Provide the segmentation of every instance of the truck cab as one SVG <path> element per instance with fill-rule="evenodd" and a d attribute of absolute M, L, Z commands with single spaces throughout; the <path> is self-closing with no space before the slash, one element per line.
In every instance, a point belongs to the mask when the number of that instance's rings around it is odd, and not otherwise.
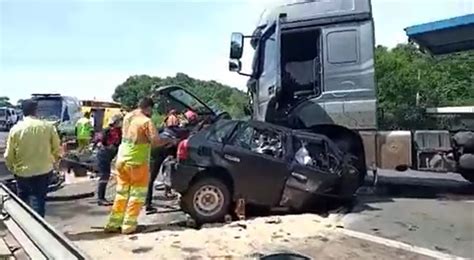
<path fill-rule="evenodd" d="M 296 129 L 304 129 L 323 134 L 334 140 L 341 148 L 357 157 L 359 171 L 366 171 L 366 164 L 372 165 L 376 159 L 366 160 L 362 132 L 369 132 L 373 141 L 369 145 L 374 146 L 377 126 L 376 115 L 377 107 L 374 77 L 374 26 L 370 0 L 329 0 L 327 1 L 301 1 L 274 8 L 264 16 L 252 35 L 246 36 L 240 33 L 233 33 L 231 39 L 229 69 L 249 77 L 247 85 L 251 98 L 251 110 L 253 119 L 282 125 Z M 243 53 L 245 38 L 249 38 L 254 54 L 251 74 L 242 73 L 240 59 Z"/>

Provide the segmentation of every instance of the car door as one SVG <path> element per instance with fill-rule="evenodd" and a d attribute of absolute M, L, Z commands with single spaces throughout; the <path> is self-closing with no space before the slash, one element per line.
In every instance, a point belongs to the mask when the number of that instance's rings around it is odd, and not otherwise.
<path fill-rule="evenodd" d="M 316 195 L 329 194 L 336 190 L 341 179 L 340 172 L 336 171 L 331 171 L 331 165 L 327 156 L 327 147 L 325 141 L 317 137 L 310 134 L 296 134 L 292 136 L 292 153 L 293 155 L 289 164 L 290 172 L 289 176 L 286 182 L 282 197 L 281 206 L 300 209 L 311 203 L 311 199 Z M 298 153 L 303 143 L 311 159 L 311 163 L 303 164 L 297 160 Z"/>
<path fill-rule="evenodd" d="M 257 152 L 255 144 L 253 141 L 260 129 L 258 129 L 247 123 L 242 123 L 234 135 L 224 147 L 222 157 L 226 163 L 225 168 L 229 170 L 234 180 L 234 193 L 237 198 L 244 198 L 248 202 L 259 205 L 266 206 L 273 206 L 278 205 L 283 187 L 289 172 L 286 162 L 284 160 L 284 155 L 277 157 Z"/>

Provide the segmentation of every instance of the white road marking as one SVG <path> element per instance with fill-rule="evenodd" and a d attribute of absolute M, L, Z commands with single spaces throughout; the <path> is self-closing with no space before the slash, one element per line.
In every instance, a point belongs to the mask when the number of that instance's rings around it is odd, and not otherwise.
<path fill-rule="evenodd" d="M 376 243 L 391 247 L 396 248 L 415 253 L 438 259 L 457 259 L 461 260 L 468 259 L 457 256 L 436 251 L 426 248 L 416 246 L 401 242 L 380 237 L 360 232 L 342 228 L 338 228 L 340 229 L 336 229 L 336 232 L 342 233 L 342 234 L 356 238 L 365 240 Z"/>

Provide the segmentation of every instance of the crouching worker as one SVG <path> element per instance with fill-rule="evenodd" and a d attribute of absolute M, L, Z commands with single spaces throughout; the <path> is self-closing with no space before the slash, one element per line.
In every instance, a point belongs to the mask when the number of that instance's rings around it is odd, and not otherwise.
<path fill-rule="evenodd" d="M 99 179 L 97 192 L 98 198 L 97 202 L 99 206 L 109 206 L 113 204 L 109 201 L 107 201 L 105 197 L 107 185 L 110 178 L 111 172 L 111 164 L 113 159 L 117 154 L 118 148 L 121 142 L 122 130 L 121 128 L 122 124 L 122 115 L 115 115 L 110 119 L 109 126 L 103 130 L 103 132 L 97 144 L 99 146 L 99 150 L 97 155 L 99 172 L 100 176 Z"/>
<path fill-rule="evenodd" d="M 58 134 L 54 126 L 46 122 L 36 118 L 37 104 L 35 101 L 25 101 L 22 105 L 23 113 L 25 118 L 14 126 L 9 133 L 4 157 L 7 168 L 14 174 L 17 184 L 17 192 L 20 199 L 22 200 L 41 216 L 44 217 L 45 213 L 45 202 L 50 179 L 54 166 L 60 155 L 60 142 Z"/>
<path fill-rule="evenodd" d="M 158 146 L 167 145 L 169 142 L 160 139 L 157 131 L 151 119 L 154 103 L 152 99 L 148 98 L 144 98 L 139 102 L 138 109 L 127 114 L 123 120 L 122 141 L 119 147 L 116 164 L 117 176 L 117 182 L 116 195 L 108 221 L 105 227 L 105 232 L 121 232 L 124 234 L 134 233 L 137 228 L 137 220 L 146 197 L 149 178 L 149 166 L 151 147 Z"/>

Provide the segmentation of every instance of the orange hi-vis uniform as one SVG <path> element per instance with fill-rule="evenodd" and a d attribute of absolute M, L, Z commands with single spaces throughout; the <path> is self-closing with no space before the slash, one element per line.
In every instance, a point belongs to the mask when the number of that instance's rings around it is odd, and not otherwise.
<path fill-rule="evenodd" d="M 157 138 L 157 131 L 150 118 L 146 116 L 141 112 L 137 110 L 126 115 L 123 120 L 122 141 L 119 147 L 116 164 L 117 174 L 117 184 L 115 200 L 106 226 L 106 230 L 117 230 L 121 228 L 122 233 L 130 233 L 135 231 L 137 226 L 137 220 L 146 197 L 149 178 L 149 162 L 152 142 Z"/>

